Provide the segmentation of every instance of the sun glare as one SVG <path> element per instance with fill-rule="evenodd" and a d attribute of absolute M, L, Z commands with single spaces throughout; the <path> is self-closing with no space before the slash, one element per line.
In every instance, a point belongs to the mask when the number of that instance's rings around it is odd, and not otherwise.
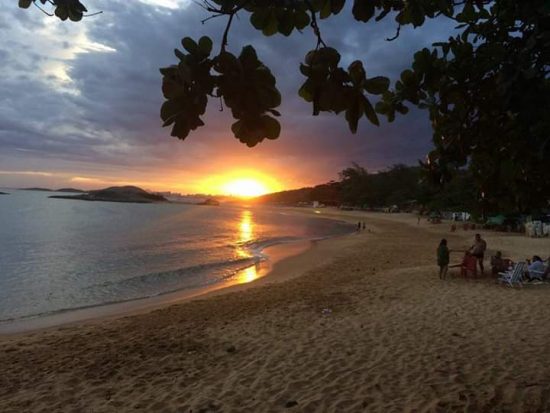
<path fill-rule="evenodd" d="M 266 186 L 261 182 L 257 180 L 253 179 L 237 179 L 227 183 L 223 186 L 223 190 L 226 194 L 235 196 L 244 197 L 252 197 L 259 196 L 265 194 L 269 192 Z"/>

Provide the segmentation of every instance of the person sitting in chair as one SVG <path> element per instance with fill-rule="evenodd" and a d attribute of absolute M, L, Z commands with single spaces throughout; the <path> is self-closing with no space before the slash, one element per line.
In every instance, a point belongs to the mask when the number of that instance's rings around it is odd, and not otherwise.
<path fill-rule="evenodd" d="M 505 272 L 508 268 L 508 260 L 503 259 L 501 251 L 497 251 L 495 256 L 491 257 L 491 266 L 492 274 L 495 276 L 499 274 L 501 272 Z"/>
<path fill-rule="evenodd" d="M 526 276 L 529 281 L 536 279 L 542 279 L 545 272 L 547 270 L 541 257 L 534 255 L 531 262 L 528 261 L 528 266 Z"/>

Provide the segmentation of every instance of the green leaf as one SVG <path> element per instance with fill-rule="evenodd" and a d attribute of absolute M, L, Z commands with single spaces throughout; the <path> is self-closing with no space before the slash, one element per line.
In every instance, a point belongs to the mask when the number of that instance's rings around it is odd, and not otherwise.
<path fill-rule="evenodd" d="M 336 68 L 338 64 L 341 58 L 341 57 L 337 50 L 331 47 L 323 47 L 317 51 L 318 54 L 321 59 L 326 61 L 328 65 L 328 66 Z M 307 62 L 307 56 L 306 58 L 306 64 Z"/>
<path fill-rule="evenodd" d="M 250 19 L 251 24 L 258 30 L 263 30 L 267 23 L 267 20 L 269 16 L 269 9 L 267 8 L 256 8 L 254 12 L 251 14 Z"/>
<path fill-rule="evenodd" d="M 298 92 L 300 97 L 302 97 L 305 101 L 310 102 L 312 102 L 313 98 L 313 94 L 310 88 L 310 80 L 308 79 L 301 87 Z"/>
<path fill-rule="evenodd" d="M 68 10 L 69 14 L 69 19 L 74 22 L 77 22 L 81 20 L 83 16 L 83 13 L 73 8 L 69 8 Z"/>
<path fill-rule="evenodd" d="M 365 83 L 365 90 L 369 93 L 377 95 L 381 95 L 388 90 L 390 83 L 389 79 L 385 77 L 379 76 L 373 78 L 367 79 Z"/>
<path fill-rule="evenodd" d="M 201 53 L 206 56 L 209 56 L 212 50 L 213 44 L 212 40 L 208 37 L 204 36 L 199 39 L 198 48 L 200 52 Z"/>
<path fill-rule="evenodd" d="M 271 36 L 277 33 L 278 31 L 278 20 L 274 12 L 271 12 L 267 19 L 267 21 L 264 27 L 263 28 L 262 33 L 266 36 Z"/>
<path fill-rule="evenodd" d="M 325 19 L 328 18 L 331 14 L 331 0 L 324 0 L 323 6 L 322 7 L 320 11 L 320 17 L 321 19 Z"/>
<path fill-rule="evenodd" d="M 358 126 L 358 122 L 363 114 L 363 109 L 360 101 L 356 97 L 347 108 L 345 115 L 346 119 L 348 123 L 350 129 L 352 133 L 356 133 Z"/>
<path fill-rule="evenodd" d="M 362 105 L 364 112 L 366 116 L 373 125 L 379 126 L 379 120 L 377 115 L 372 105 L 368 99 L 363 95 L 362 96 Z"/>
<path fill-rule="evenodd" d="M 312 71 L 311 67 L 303 64 L 300 64 L 300 71 L 304 76 L 309 77 L 311 76 L 312 72 Z"/>
<path fill-rule="evenodd" d="M 67 20 L 68 16 L 69 18 L 69 13 L 67 8 L 66 7 L 58 6 L 55 11 L 55 15 L 61 19 L 63 21 Z"/>
<path fill-rule="evenodd" d="M 187 50 L 190 54 L 194 55 L 198 54 L 198 46 L 196 42 L 192 39 L 190 37 L 187 37 L 183 38 L 181 43 L 185 50 Z"/>
<path fill-rule="evenodd" d="M 277 120 L 272 117 L 268 115 L 264 115 L 261 117 L 265 133 L 265 137 L 268 139 L 277 139 L 280 135 L 281 128 L 280 124 Z"/>
<path fill-rule="evenodd" d="M 180 114 L 182 110 L 179 106 L 175 100 L 168 100 L 163 103 L 160 112 L 161 118 L 164 122 L 163 127 L 167 126 L 175 122 L 175 117 Z"/>
<path fill-rule="evenodd" d="M 239 54 L 239 59 L 242 63 L 243 67 L 253 69 L 257 68 L 262 63 L 258 59 L 257 54 L 253 46 L 249 45 L 243 47 L 240 56 Z"/>
<path fill-rule="evenodd" d="M 308 14 L 303 10 L 295 10 L 294 13 L 294 25 L 297 29 L 301 30 L 303 29 L 310 24 L 310 18 Z"/>
<path fill-rule="evenodd" d="M 354 3 L 352 11 L 354 18 L 359 21 L 366 22 L 370 20 L 374 16 L 375 12 L 375 6 L 373 0 L 354 0 Z"/>
<path fill-rule="evenodd" d="M 363 82 L 365 80 L 366 74 L 363 65 L 361 61 L 354 61 L 349 65 L 348 69 L 349 75 L 352 80 L 353 84 L 356 86 L 360 86 Z"/>
<path fill-rule="evenodd" d="M 29 8 L 32 3 L 32 0 L 19 0 L 19 7 L 24 9 Z"/>
<path fill-rule="evenodd" d="M 224 51 L 220 55 L 216 57 L 215 62 L 216 64 L 215 69 L 220 73 L 227 73 L 235 71 L 239 71 L 240 65 L 239 61 L 232 53 Z"/>
<path fill-rule="evenodd" d="M 178 49 L 174 49 L 174 53 L 177 58 L 181 60 L 179 61 L 184 61 L 186 59 L 186 55 Z"/>
<path fill-rule="evenodd" d="M 190 129 L 184 117 L 183 119 L 178 119 L 178 120 L 174 125 L 171 134 L 171 136 L 176 137 L 181 140 L 183 140 L 189 135 Z"/>
<path fill-rule="evenodd" d="M 292 12 L 288 11 L 283 14 L 280 17 L 278 21 L 278 32 L 286 36 L 290 35 L 294 29 L 294 20 Z"/>
<path fill-rule="evenodd" d="M 332 14 L 336 15 L 337 14 L 341 11 L 345 4 L 345 0 L 331 0 L 331 10 Z"/>

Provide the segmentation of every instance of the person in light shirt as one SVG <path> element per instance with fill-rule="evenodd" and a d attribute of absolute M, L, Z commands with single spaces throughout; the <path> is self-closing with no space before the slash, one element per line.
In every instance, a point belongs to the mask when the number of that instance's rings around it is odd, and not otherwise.
<path fill-rule="evenodd" d="M 546 267 L 543 261 L 539 256 L 535 255 L 532 259 L 531 263 L 529 263 L 527 271 L 527 278 L 530 280 L 537 279 L 541 279 L 546 270 Z"/>

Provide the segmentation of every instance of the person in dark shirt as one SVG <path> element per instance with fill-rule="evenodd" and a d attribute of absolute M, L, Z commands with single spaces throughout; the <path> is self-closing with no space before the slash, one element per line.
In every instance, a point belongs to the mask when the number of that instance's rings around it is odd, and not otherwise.
<path fill-rule="evenodd" d="M 440 268 L 439 275 L 439 279 L 446 279 L 448 269 L 449 261 L 449 250 L 447 246 L 447 239 L 442 239 L 437 249 L 437 263 Z"/>
<path fill-rule="evenodd" d="M 504 272 L 508 270 L 507 261 L 508 260 L 503 259 L 501 251 L 497 251 L 495 256 L 491 257 L 491 264 L 492 274 L 495 276 L 499 274 L 500 272 Z"/>
<path fill-rule="evenodd" d="M 470 249 L 470 254 L 474 256 L 477 260 L 481 271 L 481 275 L 484 276 L 484 255 L 487 248 L 487 244 L 485 240 L 482 239 L 480 234 L 476 234 L 474 244 Z"/>

